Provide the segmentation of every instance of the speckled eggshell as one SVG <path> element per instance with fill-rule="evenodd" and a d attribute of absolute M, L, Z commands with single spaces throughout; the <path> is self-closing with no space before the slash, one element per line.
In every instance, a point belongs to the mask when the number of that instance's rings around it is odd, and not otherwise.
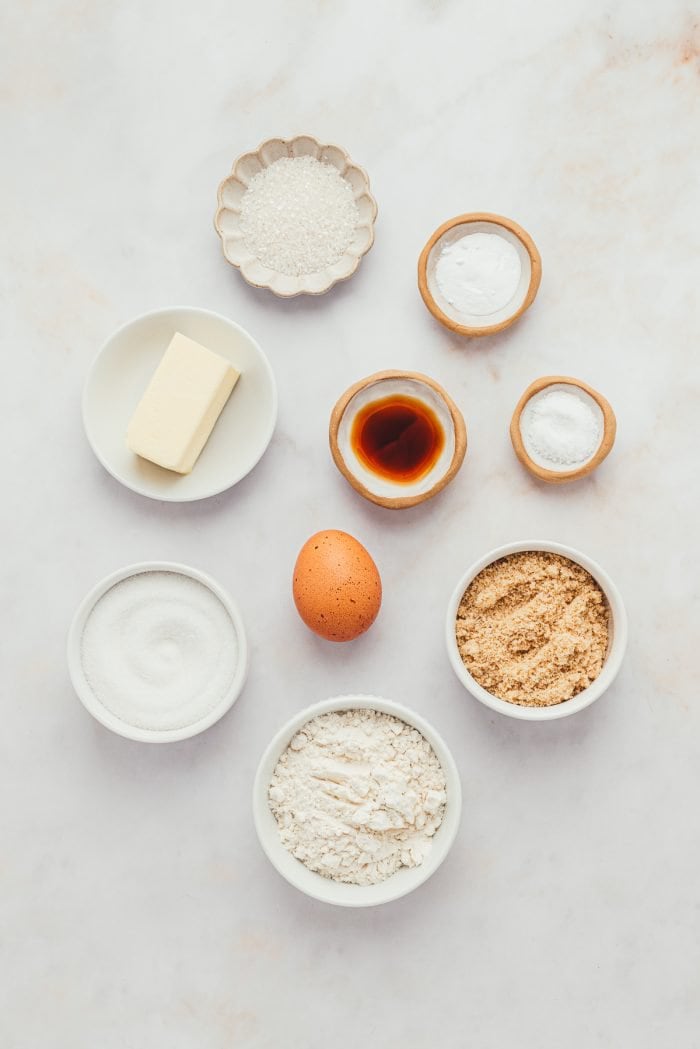
<path fill-rule="evenodd" d="M 353 536 L 341 531 L 330 530 L 317 532 L 303 546 L 296 561 L 293 579 L 293 594 L 296 607 L 304 623 L 314 632 L 327 640 L 341 642 L 352 640 L 368 630 L 376 618 L 380 608 L 382 595 L 381 579 L 375 563 L 365 548 Z"/>

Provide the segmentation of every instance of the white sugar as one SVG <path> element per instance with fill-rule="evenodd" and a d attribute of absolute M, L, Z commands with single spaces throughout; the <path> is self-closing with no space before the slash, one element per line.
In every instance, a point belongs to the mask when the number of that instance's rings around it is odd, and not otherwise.
<path fill-rule="evenodd" d="M 359 214 L 351 186 L 332 165 L 321 162 L 310 156 L 280 158 L 254 176 L 241 200 L 240 226 L 245 244 L 249 251 L 270 269 L 289 275 L 303 275 L 317 273 L 337 262 L 349 247 L 359 220 Z"/>
<path fill-rule="evenodd" d="M 187 727 L 201 719 L 222 701 L 233 683 L 239 656 L 238 640 L 234 624 L 220 600 L 208 587 L 193 578 L 175 572 L 151 571 L 128 577 L 111 587 L 97 602 L 86 621 L 81 642 L 81 656 L 84 675 L 97 699 L 114 715 L 133 727 L 163 731 Z"/>

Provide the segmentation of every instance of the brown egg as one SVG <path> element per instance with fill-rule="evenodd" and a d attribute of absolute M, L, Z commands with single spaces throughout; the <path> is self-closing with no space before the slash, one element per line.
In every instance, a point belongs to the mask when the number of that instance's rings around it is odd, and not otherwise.
<path fill-rule="evenodd" d="M 296 607 L 304 623 L 313 631 L 327 640 L 342 642 L 352 640 L 368 630 L 376 618 L 380 608 L 382 595 L 381 579 L 377 567 L 366 549 L 353 536 L 341 531 L 329 530 L 316 533 L 303 545 L 295 564 L 293 580 L 293 594 Z"/>

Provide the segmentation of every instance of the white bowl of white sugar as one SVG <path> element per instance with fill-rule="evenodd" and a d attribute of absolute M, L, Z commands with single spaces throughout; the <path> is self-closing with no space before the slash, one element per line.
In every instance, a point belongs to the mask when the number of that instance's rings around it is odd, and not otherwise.
<path fill-rule="evenodd" d="M 230 709 L 243 688 L 248 666 L 247 643 L 241 616 L 229 595 L 209 576 L 194 568 L 172 562 L 145 562 L 124 567 L 103 579 L 86 595 L 75 615 L 69 631 L 67 653 L 70 678 L 83 706 L 105 727 L 126 738 L 146 742 L 171 742 L 189 738 L 210 727 Z"/>
<path fill-rule="evenodd" d="M 438 732 L 422 717 L 399 704 L 375 696 L 347 695 L 329 699 L 300 711 L 278 731 L 266 749 L 259 764 L 253 790 L 253 816 L 261 846 L 274 867 L 291 885 L 313 898 L 339 906 L 362 907 L 388 903 L 414 890 L 432 875 L 446 858 L 457 833 L 461 812 L 461 785 L 454 759 Z"/>

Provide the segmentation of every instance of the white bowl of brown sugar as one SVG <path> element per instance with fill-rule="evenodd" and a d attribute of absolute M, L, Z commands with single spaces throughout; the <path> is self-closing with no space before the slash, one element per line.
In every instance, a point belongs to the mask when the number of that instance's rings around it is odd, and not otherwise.
<path fill-rule="evenodd" d="M 447 610 L 446 633 L 448 656 L 456 675 L 467 690 L 487 707 L 511 717 L 536 721 L 559 719 L 582 710 L 600 697 L 618 674 L 627 643 L 627 617 L 620 593 L 606 572 L 595 561 L 573 548 L 547 541 L 522 541 L 499 547 L 479 559 L 461 578 L 454 591 Z"/>

